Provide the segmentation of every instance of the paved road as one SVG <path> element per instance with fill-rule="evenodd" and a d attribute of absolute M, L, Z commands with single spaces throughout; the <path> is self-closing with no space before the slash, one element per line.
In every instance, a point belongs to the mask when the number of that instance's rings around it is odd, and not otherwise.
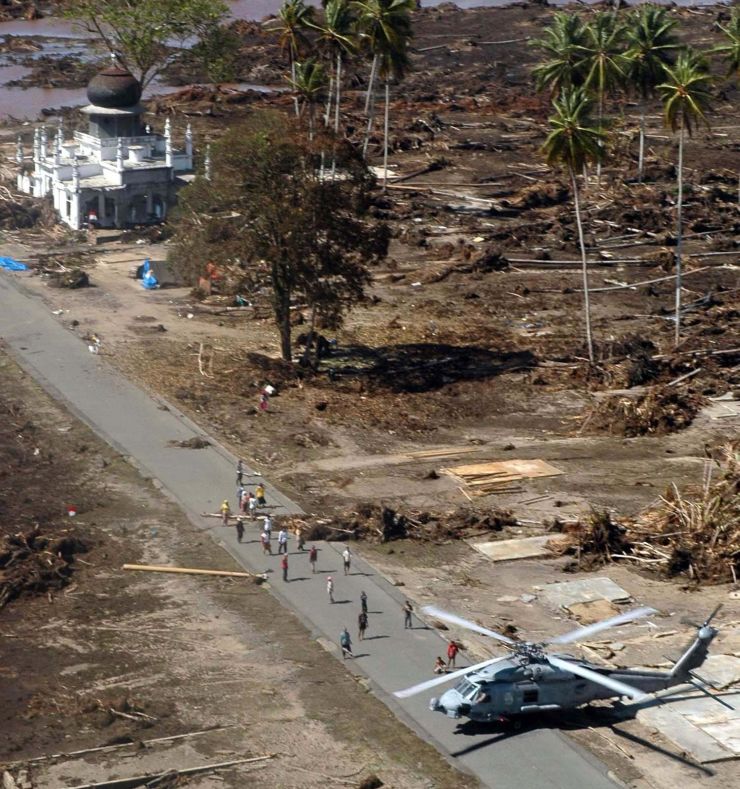
<path fill-rule="evenodd" d="M 316 637 L 334 651 L 341 627 L 346 624 L 355 636 L 360 591 L 367 591 L 370 613 L 369 639 L 354 644 L 356 658 L 347 667 L 366 676 L 375 692 L 403 721 L 462 767 L 476 774 L 485 785 L 506 789 L 614 789 L 604 765 L 554 730 L 535 730 L 507 737 L 496 731 L 475 732 L 427 708 L 429 693 L 400 702 L 389 694 L 430 676 L 434 658 L 445 650 L 439 635 L 420 624 L 412 630 L 404 630 L 401 611 L 403 596 L 368 564 L 356 557 L 350 576 L 344 577 L 339 550 L 329 543 L 319 544 L 318 575 L 311 574 L 307 556 L 290 549 L 289 583 L 281 581 L 278 556 L 264 556 L 258 541 L 258 524 L 248 526 L 244 542 L 239 544 L 233 531 L 199 516 L 204 511 L 215 512 L 223 498 L 229 496 L 235 507 L 235 458 L 219 445 L 196 451 L 168 447 L 168 441 L 186 439 L 204 433 L 173 406 L 155 399 L 126 380 L 56 320 L 42 300 L 22 289 L 22 276 L 0 274 L 0 334 L 16 358 L 45 388 L 123 454 L 135 460 L 144 475 L 158 479 L 164 491 L 175 499 L 192 521 L 212 534 L 246 569 L 271 572 L 271 589 L 286 606 L 295 610 Z M 267 483 L 267 499 L 277 512 L 300 512 L 299 508 Z M 330 604 L 326 593 L 326 576 L 330 573 L 335 581 L 335 604 Z"/>

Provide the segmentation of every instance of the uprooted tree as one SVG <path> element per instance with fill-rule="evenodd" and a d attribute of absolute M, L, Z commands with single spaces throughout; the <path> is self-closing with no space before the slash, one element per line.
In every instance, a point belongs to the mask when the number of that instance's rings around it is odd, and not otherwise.
<path fill-rule="evenodd" d="M 226 17 L 228 9 L 223 0 L 70 0 L 64 13 L 68 17 L 80 23 L 83 28 L 99 37 L 117 60 L 127 67 L 145 88 L 159 72 L 181 53 L 181 49 L 194 41 L 209 41 L 212 48 L 219 35 L 227 36 L 227 31 L 219 25 Z"/>
<path fill-rule="evenodd" d="M 309 350 L 316 327 L 339 328 L 348 309 L 364 297 L 364 289 L 370 279 L 369 265 L 383 259 L 387 253 L 388 235 L 386 225 L 368 219 L 367 210 L 374 181 L 359 157 L 348 147 L 339 153 L 337 178 L 321 174 L 321 150 L 328 142 L 323 139 L 308 140 L 283 114 L 257 113 L 242 126 L 231 129 L 213 148 L 209 173 L 201 175 L 181 193 L 171 260 L 189 281 L 195 282 L 210 262 L 224 268 L 238 268 L 245 286 L 253 293 L 268 288 L 279 334 L 282 359 L 292 360 L 291 325 L 291 306 L 305 305 L 310 313 Z"/>

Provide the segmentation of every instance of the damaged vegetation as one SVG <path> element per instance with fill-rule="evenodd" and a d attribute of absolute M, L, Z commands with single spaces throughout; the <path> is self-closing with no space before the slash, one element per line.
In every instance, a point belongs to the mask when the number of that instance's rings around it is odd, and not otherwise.
<path fill-rule="evenodd" d="M 736 442 L 719 448 L 715 462 L 707 461 L 703 485 L 700 489 L 688 488 L 682 491 L 674 483 L 657 502 L 633 520 L 617 520 L 607 511 L 594 510 L 588 519 L 570 524 L 556 524 L 563 532 L 563 536 L 552 541 L 551 547 L 555 552 L 576 555 L 578 569 L 589 569 L 611 561 L 626 561 L 642 569 L 668 577 L 681 577 L 697 584 L 737 583 L 740 572 L 740 445 Z"/>
<path fill-rule="evenodd" d="M 297 516 L 284 516 L 279 519 L 281 526 L 302 532 L 306 540 L 331 540 L 344 541 L 352 539 L 377 543 L 383 543 L 405 539 L 442 543 L 449 541 L 479 537 L 501 531 L 504 527 L 517 525 L 517 521 L 510 512 L 498 510 L 478 511 L 462 508 L 442 513 L 414 510 L 403 513 L 382 505 L 363 503 L 352 510 L 338 515 L 330 519 L 324 519 L 310 523 Z"/>

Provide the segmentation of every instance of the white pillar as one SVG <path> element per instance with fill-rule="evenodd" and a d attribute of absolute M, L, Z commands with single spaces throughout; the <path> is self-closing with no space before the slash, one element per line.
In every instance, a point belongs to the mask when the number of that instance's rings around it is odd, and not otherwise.
<path fill-rule="evenodd" d="M 79 161 L 76 153 L 73 158 L 72 173 L 72 189 L 75 194 L 79 193 L 80 187 L 80 178 Z"/>
<path fill-rule="evenodd" d="M 40 131 L 37 127 L 34 131 L 33 152 L 33 161 L 35 165 L 39 162 L 40 154 Z"/>
<path fill-rule="evenodd" d="M 173 165 L 173 156 L 171 132 L 170 118 L 167 118 L 165 125 L 164 135 L 165 139 L 165 162 L 166 166 L 171 168 Z"/>
<path fill-rule="evenodd" d="M 23 156 L 24 156 L 22 139 L 20 135 L 18 135 L 16 145 L 16 162 L 19 166 L 23 164 Z"/>
<path fill-rule="evenodd" d="M 204 163 L 204 175 L 205 179 L 210 181 L 212 176 L 211 167 L 211 147 L 209 143 L 206 147 Z"/>
<path fill-rule="evenodd" d="M 47 133 L 46 126 L 42 125 L 40 133 L 40 160 L 45 161 L 47 157 Z"/>
<path fill-rule="evenodd" d="M 188 123 L 186 128 L 185 137 L 185 150 L 186 156 L 190 159 L 192 165 L 193 145 L 193 138 L 192 129 L 190 123 Z"/>
<path fill-rule="evenodd" d="M 81 226 L 80 219 L 80 208 L 81 196 L 79 192 L 71 193 L 69 224 L 74 230 L 79 230 Z"/>
<path fill-rule="evenodd" d="M 123 147 L 122 139 L 119 137 L 117 140 L 116 163 L 116 168 L 119 173 L 123 172 L 124 168 Z"/>

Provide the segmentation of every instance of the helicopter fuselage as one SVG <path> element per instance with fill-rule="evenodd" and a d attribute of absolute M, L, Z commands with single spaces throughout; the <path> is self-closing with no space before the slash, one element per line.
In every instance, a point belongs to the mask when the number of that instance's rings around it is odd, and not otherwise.
<path fill-rule="evenodd" d="M 550 664 L 546 655 L 536 647 L 526 645 L 519 653 L 490 667 L 464 676 L 459 682 L 440 697 L 431 699 L 429 708 L 454 718 L 467 717 L 474 721 L 488 722 L 532 713 L 571 709 L 599 699 L 615 698 L 621 696 L 615 690 Z M 688 682 L 691 670 L 701 665 L 706 657 L 709 645 L 718 631 L 705 625 L 698 632 L 695 638 L 670 672 L 658 672 L 635 669 L 610 669 L 568 656 L 560 656 L 605 677 L 621 682 L 645 693 L 650 693 Z"/>

